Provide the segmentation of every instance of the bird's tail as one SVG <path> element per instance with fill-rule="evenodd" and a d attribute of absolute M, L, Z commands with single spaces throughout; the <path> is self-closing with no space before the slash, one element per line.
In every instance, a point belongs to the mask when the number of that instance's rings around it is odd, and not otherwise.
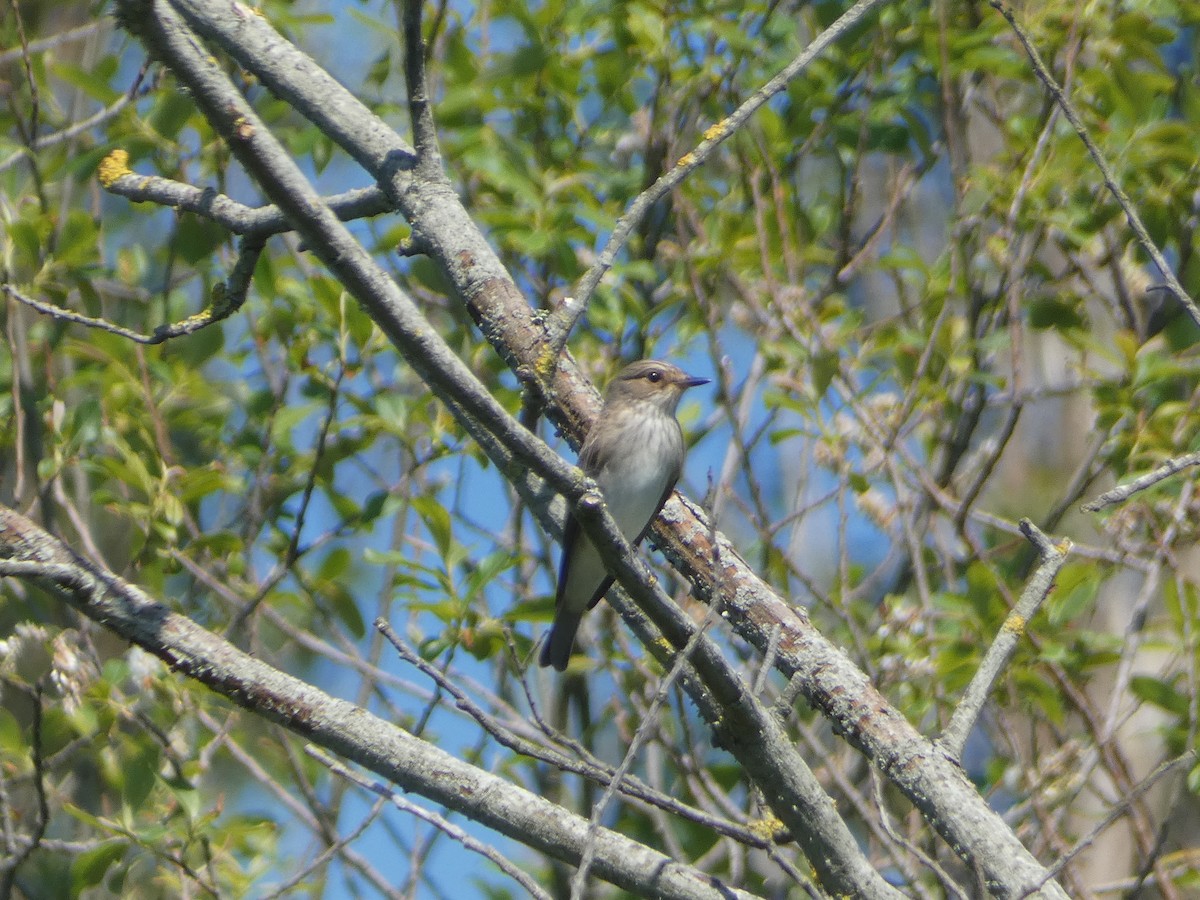
<path fill-rule="evenodd" d="M 542 667 L 552 666 L 560 673 L 566 669 L 571 655 L 576 634 L 583 614 L 570 612 L 560 608 L 550 631 L 543 645 L 539 662 Z"/>

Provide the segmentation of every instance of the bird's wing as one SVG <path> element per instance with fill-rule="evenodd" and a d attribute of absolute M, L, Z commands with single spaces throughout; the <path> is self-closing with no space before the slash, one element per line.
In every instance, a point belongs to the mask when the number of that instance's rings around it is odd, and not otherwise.
<path fill-rule="evenodd" d="M 570 562 L 575 555 L 574 550 L 577 541 L 589 542 L 587 536 L 582 533 L 577 520 L 572 513 L 568 513 L 565 523 L 556 596 L 556 608 L 562 606 L 565 591 L 569 581 Z M 586 608 L 591 609 L 597 604 L 611 586 L 614 580 L 611 574 L 606 574 L 589 601 Z"/>
<path fill-rule="evenodd" d="M 681 466 L 667 480 L 661 496 L 656 505 L 652 514 L 639 534 L 634 542 L 635 545 L 641 541 L 649 531 L 662 508 L 673 491 L 681 473 Z"/>
<path fill-rule="evenodd" d="M 587 537 L 582 533 L 574 513 L 569 509 L 565 520 L 556 597 L 556 608 L 562 604 L 564 591 L 568 582 L 568 569 L 576 542 L 580 540 L 587 541 Z M 590 477 L 596 477 L 598 466 L 598 443 L 590 439 L 591 434 L 580 449 L 577 466 Z M 585 608 L 590 609 L 595 606 L 611 586 L 614 580 L 610 575 L 603 580 Z"/>

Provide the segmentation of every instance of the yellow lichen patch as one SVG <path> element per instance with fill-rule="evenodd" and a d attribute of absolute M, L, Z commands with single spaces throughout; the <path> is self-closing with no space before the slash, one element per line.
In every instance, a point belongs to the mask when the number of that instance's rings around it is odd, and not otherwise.
<path fill-rule="evenodd" d="M 129 155 L 126 150 L 118 148 L 114 150 L 102 160 L 98 167 L 98 175 L 101 185 L 107 189 L 118 179 L 133 172 L 128 168 Z"/>
<path fill-rule="evenodd" d="M 1004 623 L 1003 628 L 1006 631 L 1017 634 L 1024 634 L 1026 627 L 1026 622 L 1025 618 L 1014 613 L 1007 618 Z"/>
<path fill-rule="evenodd" d="M 209 307 L 183 320 L 178 324 L 184 333 L 189 333 L 209 324 L 214 320 L 213 309 Z"/>
<path fill-rule="evenodd" d="M 772 813 L 769 813 L 762 818 L 747 823 L 750 830 L 763 841 L 773 842 L 788 831 L 782 821 Z"/>
<path fill-rule="evenodd" d="M 675 648 L 665 637 L 660 636 L 655 643 L 666 652 L 674 652 Z"/>
<path fill-rule="evenodd" d="M 252 15 L 265 20 L 266 16 L 261 10 L 242 3 L 235 3 L 234 8 L 236 13 L 243 18 L 248 15 Z"/>
<path fill-rule="evenodd" d="M 538 376 L 544 381 L 551 381 L 557 367 L 558 357 L 558 353 L 554 352 L 552 347 L 546 345 L 538 357 L 535 364 Z"/>
<path fill-rule="evenodd" d="M 725 131 L 724 123 L 718 123 L 709 127 L 704 133 L 704 140 L 715 140 L 723 136 Z"/>

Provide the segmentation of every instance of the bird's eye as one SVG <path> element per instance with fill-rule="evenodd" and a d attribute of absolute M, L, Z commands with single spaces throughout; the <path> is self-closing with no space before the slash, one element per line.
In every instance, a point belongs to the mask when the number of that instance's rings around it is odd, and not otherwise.
<path fill-rule="evenodd" d="M 662 378 L 662 374 L 659 370 L 653 369 L 647 372 L 645 377 L 652 383 L 657 383 L 661 381 Z"/>

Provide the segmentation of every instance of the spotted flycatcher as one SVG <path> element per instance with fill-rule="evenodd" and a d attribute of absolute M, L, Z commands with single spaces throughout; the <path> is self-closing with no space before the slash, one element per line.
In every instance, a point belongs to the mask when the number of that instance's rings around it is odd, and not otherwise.
<path fill-rule="evenodd" d="M 611 515 L 627 540 L 636 545 L 644 536 L 681 474 L 685 451 L 682 432 L 674 413 L 685 389 L 708 383 L 708 379 L 691 377 L 672 364 L 644 359 L 623 369 L 607 387 L 604 405 L 579 454 L 579 467 L 597 482 Z M 540 664 L 562 671 L 567 667 L 582 615 L 601 600 L 613 582 L 592 542 L 582 533 L 574 516 L 569 514 L 565 525 L 556 600 L 555 620 L 540 655 Z"/>

